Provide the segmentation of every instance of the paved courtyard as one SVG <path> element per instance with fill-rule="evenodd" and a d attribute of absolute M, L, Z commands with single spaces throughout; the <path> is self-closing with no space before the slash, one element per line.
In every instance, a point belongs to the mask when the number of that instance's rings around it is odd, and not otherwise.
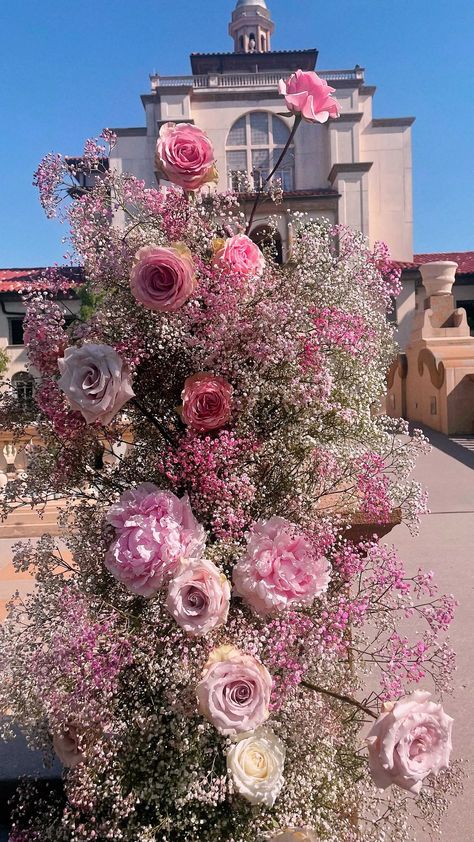
<path fill-rule="evenodd" d="M 396 545 L 410 570 L 416 571 L 419 566 L 433 570 L 442 590 L 454 594 L 460 602 L 451 635 L 451 642 L 458 654 L 458 670 L 455 680 L 455 695 L 444 700 L 446 709 L 456 719 L 454 738 L 456 756 L 465 758 L 467 773 L 472 775 L 474 768 L 474 730 L 471 726 L 474 694 L 474 609 L 474 437 L 465 437 L 453 440 L 427 429 L 433 448 L 430 454 L 420 459 L 416 469 L 416 477 L 429 491 L 431 513 L 423 518 L 419 535 L 413 539 L 405 526 L 398 526 L 385 540 Z M 443 837 L 446 842 L 474 842 L 474 830 L 472 821 L 474 790 L 472 781 L 467 779 L 464 793 L 453 806 L 445 825 Z M 1 569 L 9 557 L 13 540 L 0 539 L 0 613 L 6 589 L 11 587 L 11 578 L 5 569 L 3 578 Z M 27 586 L 26 580 L 18 583 L 21 590 Z M 425 837 L 420 833 L 417 842 L 425 842 Z M 0 842 L 4 839 L 0 826 Z"/>
<path fill-rule="evenodd" d="M 425 430 L 433 446 L 431 453 L 418 461 L 415 476 L 428 489 L 431 514 L 423 518 L 419 535 L 413 539 L 404 525 L 397 527 L 387 538 L 387 542 L 395 544 L 410 570 L 416 570 L 420 566 L 434 571 L 442 592 L 453 593 L 460 602 L 450 636 L 451 643 L 458 656 L 458 668 L 456 676 L 454 697 L 447 696 L 443 701 L 447 710 L 455 719 L 454 742 L 455 756 L 465 758 L 467 775 L 472 776 L 474 771 L 474 730 L 472 726 L 472 717 L 474 694 L 474 507 L 474 437 L 452 440 L 431 430 Z M 474 842 L 473 809 L 474 788 L 472 778 L 465 781 L 465 792 L 454 804 L 443 829 L 443 839 L 447 842 Z M 424 842 L 425 838 L 421 833 L 418 842 Z"/>

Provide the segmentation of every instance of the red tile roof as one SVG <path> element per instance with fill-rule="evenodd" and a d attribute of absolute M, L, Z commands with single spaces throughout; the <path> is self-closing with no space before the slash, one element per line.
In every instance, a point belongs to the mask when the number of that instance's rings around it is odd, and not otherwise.
<path fill-rule="evenodd" d="M 413 262 L 398 262 L 397 265 L 403 269 L 416 269 L 421 265 L 428 262 L 437 261 L 453 261 L 458 264 L 458 268 L 456 272 L 457 276 L 469 275 L 474 274 L 474 251 L 468 251 L 466 252 L 433 253 L 415 254 Z"/>
<path fill-rule="evenodd" d="M 50 284 L 44 275 L 45 271 L 45 267 L 33 267 L 31 268 L 18 268 L 0 269 L 0 293 L 11 292 L 21 292 L 26 289 L 40 290 L 49 288 Z M 81 279 L 81 269 L 74 267 L 62 267 L 59 272 L 64 279 L 65 285 L 69 284 L 72 287 L 79 283 Z"/>

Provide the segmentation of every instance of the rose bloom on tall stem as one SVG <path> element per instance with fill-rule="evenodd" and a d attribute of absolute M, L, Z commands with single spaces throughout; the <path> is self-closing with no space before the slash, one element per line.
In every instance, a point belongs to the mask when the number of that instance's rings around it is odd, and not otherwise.
<path fill-rule="evenodd" d="M 298 70 L 285 81 L 280 79 L 279 90 L 284 97 L 289 111 L 295 115 L 300 115 L 305 121 L 324 123 L 330 118 L 336 118 L 340 116 L 340 106 L 336 99 L 331 96 L 336 90 L 330 86 L 313 71 L 305 71 Z"/>

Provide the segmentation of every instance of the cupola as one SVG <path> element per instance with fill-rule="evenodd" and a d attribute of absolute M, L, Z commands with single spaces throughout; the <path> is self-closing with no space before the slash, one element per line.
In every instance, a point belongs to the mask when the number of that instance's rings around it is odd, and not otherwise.
<path fill-rule="evenodd" d="M 232 14 L 232 20 L 229 26 L 229 33 L 234 41 L 234 53 L 265 53 L 271 51 L 271 37 L 275 27 L 265 0 L 238 0 L 236 7 Z"/>

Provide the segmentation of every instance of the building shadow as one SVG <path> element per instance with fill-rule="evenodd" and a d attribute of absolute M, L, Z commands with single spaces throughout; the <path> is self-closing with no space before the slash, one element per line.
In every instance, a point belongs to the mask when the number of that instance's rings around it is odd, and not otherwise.
<path fill-rule="evenodd" d="M 461 436 L 450 437 L 433 429 L 421 424 L 413 423 L 411 426 L 422 430 L 429 440 L 432 446 L 437 449 L 468 467 L 474 469 L 474 436 Z M 461 444 L 462 440 L 466 442 L 466 445 Z M 472 451 L 469 446 L 472 446 Z"/>

